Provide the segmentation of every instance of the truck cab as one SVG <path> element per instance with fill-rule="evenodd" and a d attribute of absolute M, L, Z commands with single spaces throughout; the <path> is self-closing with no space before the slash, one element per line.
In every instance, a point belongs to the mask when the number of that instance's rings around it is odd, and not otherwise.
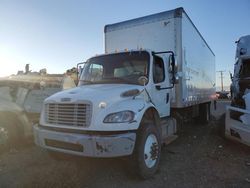
<path fill-rule="evenodd" d="M 34 127 L 35 142 L 38 145 L 49 150 L 84 156 L 97 157 L 115 157 L 133 155 L 136 159 L 140 175 L 146 178 L 154 174 L 159 163 L 161 144 L 166 141 L 174 140 L 176 131 L 176 123 L 175 119 L 170 117 L 170 112 L 171 90 L 174 84 L 175 70 L 174 52 L 155 52 L 148 50 L 134 50 L 101 55 L 90 58 L 85 64 L 79 82 L 78 87 L 60 92 L 51 96 L 45 100 L 39 124 Z"/>
<path fill-rule="evenodd" d="M 237 42 L 236 40 L 237 45 L 236 52 L 234 70 L 234 75 L 232 78 L 231 91 L 232 101 L 232 105 L 236 107 L 238 107 L 245 108 L 245 104 L 243 98 L 242 98 L 250 88 L 250 35 L 246 35 L 248 36 L 242 36 Z"/>
<path fill-rule="evenodd" d="M 96 57 L 89 59 L 84 68 L 81 77 L 79 81 L 79 86 L 83 86 L 98 85 L 102 84 L 105 87 L 110 84 L 112 85 L 122 84 L 122 89 L 127 87 L 128 85 L 132 85 L 135 90 L 131 93 L 136 96 L 144 87 L 148 92 L 148 96 L 159 112 L 160 117 L 169 116 L 170 92 L 163 88 L 171 89 L 170 84 L 169 74 L 170 66 L 168 62 L 160 56 L 154 55 L 154 52 L 146 51 L 129 51 L 131 52 L 126 52 L 104 55 Z M 142 81 L 142 78 L 146 78 L 147 80 L 144 84 Z M 124 94 L 120 95 L 124 97 Z M 165 101 L 161 100 L 164 99 Z"/>
<path fill-rule="evenodd" d="M 234 74 L 232 78 L 231 91 L 232 100 L 231 102 L 231 106 L 227 106 L 226 110 L 225 123 L 225 130 L 224 132 L 226 137 L 232 140 L 234 140 L 250 146 L 250 106 L 249 108 L 250 100 L 250 93 L 249 95 L 250 89 L 250 35 L 242 36 L 237 42 L 236 53 L 234 69 Z"/>

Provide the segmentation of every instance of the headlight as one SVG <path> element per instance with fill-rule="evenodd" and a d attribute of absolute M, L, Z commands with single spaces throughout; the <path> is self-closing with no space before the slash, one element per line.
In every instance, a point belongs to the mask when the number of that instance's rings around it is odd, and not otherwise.
<path fill-rule="evenodd" d="M 122 112 L 113 113 L 106 116 L 103 122 L 106 123 L 120 123 L 131 122 L 134 118 L 134 114 L 135 116 L 134 112 L 130 111 L 120 111 Z"/>

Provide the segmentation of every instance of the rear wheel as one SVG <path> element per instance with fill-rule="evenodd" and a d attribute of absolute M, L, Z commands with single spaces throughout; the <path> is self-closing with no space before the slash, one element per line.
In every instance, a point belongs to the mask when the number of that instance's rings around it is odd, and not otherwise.
<path fill-rule="evenodd" d="M 150 124 L 146 124 L 139 130 L 137 138 L 135 151 L 134 153 L 136 168 L 138 175 L 144 179 L 146 179 L 152 177 L 156 172 L 158 168 L 160 159 L 161 150 L 160 137 L 156 127 L 154 125 Z"/>
<path fill-rule="evenodd" d="M 208 123 L 210 119 L 210 103 L 203 103 L 199 105 L 199 119 L 200 123 Z"/>
<path fill-rule="evenodd" d="M 218 131 L 219 135 L 223 138 L 225 138 L 225 121 L 226 115 L 224 112 L 223 116 L 222 114 L 219 120 Z"/>

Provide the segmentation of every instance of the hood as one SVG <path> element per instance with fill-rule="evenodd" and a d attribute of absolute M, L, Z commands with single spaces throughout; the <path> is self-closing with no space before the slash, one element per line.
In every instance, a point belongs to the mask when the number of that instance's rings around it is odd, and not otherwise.
<path fill-rule="evenodd" d="M 47 102 L 70 102 L 89 101 L 93 103 L 96 102 L 116 101 L 120 98 L 122 93 L 131 90 L 135 89 L 142 90 L 143 86 L 136 85 L 122 84 L 97 84 L 95 85 L 87 85 L 81 86 L 71 89 L 62 91 L 55 94 L 49 97 L 45 100 L 45 104 Z"/>

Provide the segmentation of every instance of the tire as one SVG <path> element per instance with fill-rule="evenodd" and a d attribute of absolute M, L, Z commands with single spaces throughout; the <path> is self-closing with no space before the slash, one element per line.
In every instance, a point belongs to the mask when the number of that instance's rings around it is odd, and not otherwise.
<path fill-rule="evenodd" d="M 0 125 L 0 153 L 8 148 L 9 143 L 9 139 L 8 132 L 5 127 L 4 127 Z"/>
<path fill-rule="evenodd" d="M 218 132 L 219 136 L 222 136 L 220 137 L 225 138 L 225 121 L 226 115 L 224 112 L 223 116 L 222 114 L 218 122 Z"/>
<path fill-rule="evenodd" d="M 22 130 L 20 130 L 20 128 L 16 126 L 19 123 L 14 120 L 16 119 L 14 119 L 10 122 L 2 122 L 2 124 L 0 126 L 0 133 L 1 141 L 4 146 L 4 147 L 9 148 L 15 147 L 20 145 L 21 142 L 23 138 L 22 135 Z"/>
<path fill-rule="evenodd" d="M 210 111 L 210 103 L 202 103 L 204 104 L 200 104 L 199 107 L 199 122 L 204 124 L 208 123 L 210 119 L 210 114 L 211 116 Z"/>
<path fill-rule="evenodd" d="M 141 129 L 140 128 L 137 137 L 136 144 L 134 154 L 134 161 L 137 172 L 137 173 L 141 178 L 146 179 L 147 179 L 153 176 L 156 172 L 158 168 L 160 160 L 161 150 L 161 145 L 159 133 L 154 125 L 150 124 L 144 124 Z"/>

